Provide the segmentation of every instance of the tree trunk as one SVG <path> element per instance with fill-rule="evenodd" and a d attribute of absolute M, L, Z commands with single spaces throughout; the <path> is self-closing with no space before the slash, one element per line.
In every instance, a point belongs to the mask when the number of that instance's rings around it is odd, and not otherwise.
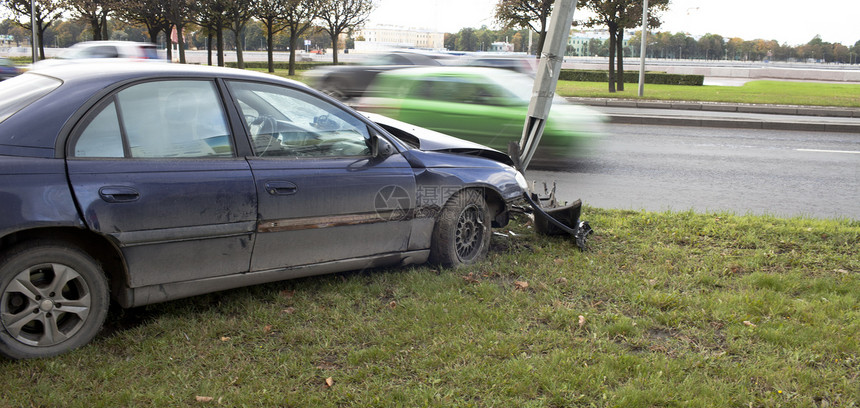
<path fill-rule="evenodd" d="M 272 32 L 272 25 L 270 21 L 267 25 L 267 42 L 266 40 L 267 48 L 267 65 L 269 73 L 274 73 L 273 52 L 273 39 L 274 35 Z"/>
<path fill-rule="evenodd" d="M 616 47 L 617 51 L 617 74 L 617 91 L 624 91 L 624 80 L 623 57 L 623 29 L 619 29 L 617 33 Z"/>
<path fill-rule="evenodd" d="M 158 28 L 154 27 L 149 27 L 148 25 L 147 30 L 148 34 L 150 38 L 150 42 L 154 44 L 157 43 L 158 32 L 162 31 Z"/>
<path fill-rule="evenodd" d="M 207 64 L 212 67 L 212 51 L 213 35 L 211 31 L 210 29 L 207 34 Z"/>
<path fill-rule="evenodd" d="M 44 32 L 47 28 L 42 25 L 40 20 L 37 24 L 37 38 L 39 50 L 39 60 L 45 60 L 44 43 L 43 39 L 44 37 Z"/>
<path fill-rule="evenodd" d="M 165 33 L 166 55 L 168 61 L 172 63 L 172 58 L 173 54 L 172 50 L 171 27 L 166 27 L 164 33 Z"/>
<path fill-rule="evenodd" d="M 339 33 L 337 33 L 331 32 L 330 36 L 331 38 L 332 44 L 333 64 L 337 65 L 338 63 L 338 52 L 337 38 Z"/>
<path fill-rule="evenodd" d="M 224 43 L 223 32 L 222 27 L 218 26 L 216 29 L 217 64 L 222 67 L 225 66 L 224 59 Z"/>
<path fill-rule="evenodd" d="M 185 46 L 185 42 L 184 42 L 182 26 L 179 25 L 176 27 L 177 31 L 177 39 L 179 54 L 179 62 L 185 65 L 186 61 L 185 50 L 184 51 Z"/>
<path fill-rule="evenodd" d="M 244 41 L 243 28 L 240 27 L 238 30 L 233 30 L 236 47 L 237 63 L 237 67 L 240 69 L 244 69 L 244 62 L 243 55 Z"/>
<path fill-rule="evenodd" d="M 295 51 L 298 41 L 298 36 L 295 31 L 296 30 L 291 29 L 291 34 L 289 42 L 290 43 L 289 58 L 289 65 L 288 76 L 295 76 Z"/>
<path fill-rule="evenodd" d="M 90 23 L 91 29 L 93 33 L 93 40 L 96 41 L 102 40 L 101 33 L 102 35 L 101 28 L 99 22 L 99 17 L 95 17 L 90 19 Z"/>
<path fill-rule="evenodd" d="M 610 93 L 616 93 L 615 84 L 615 49 L 616 45 L 615 36 L 612 29 L 610 27 L 609 46 L 609 68 L 608 89 Z"/>
<path fill-rule="evenodd" d="M 107 13 L 104 13 L 101 17 L 101 21 L 102 37 L 105 41 L 110 39 L 108 30 L 107 17 Z"/>

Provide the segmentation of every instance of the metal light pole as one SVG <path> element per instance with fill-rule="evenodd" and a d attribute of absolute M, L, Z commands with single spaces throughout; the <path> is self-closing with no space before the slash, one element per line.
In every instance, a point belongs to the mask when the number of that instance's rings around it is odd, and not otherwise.
<path fill-rule="evenodd" d="M 37 37 L 36 30 L 35 0 L 31 0 L 31 19 L 32 37 L 31 41 L 32 57 L 32 62 L 34 63 L 37 61 L 36 38 Z"/>
<path fill-rule="evenodd" d="M 519 164 L 518 169 L 524 171 L 528 166 L 539 144 L 552 103 L 553 98 L 563 61 L 564 54 L 576 6 L 578 0 L 557 0 L 555 2 L 537 70 L 527 115 L 519 147 L 518 158 Z"/>
<path fill-rule="evenodd" d="M 647 35 L 647 26 L 648 4 L 648 0 L 643 0 L 643 12 L 642 23 L 641 40 L 640 63 L 640 69 L 638 87 L 638 96 L 642 98 L 644 91 L 644 84 L 645 62 Z"/>

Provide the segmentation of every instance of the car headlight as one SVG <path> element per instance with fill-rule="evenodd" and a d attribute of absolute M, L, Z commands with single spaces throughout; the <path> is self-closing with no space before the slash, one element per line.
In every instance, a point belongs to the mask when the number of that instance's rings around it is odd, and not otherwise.
<path fill-rule="evenodd" d="M 517 184 L 524 190 L 522 191 L 528 192 L 529 188 L 528 183 L 525 177 L 520 171 L 516 171 L 516 173 L 515 177 Z"/>

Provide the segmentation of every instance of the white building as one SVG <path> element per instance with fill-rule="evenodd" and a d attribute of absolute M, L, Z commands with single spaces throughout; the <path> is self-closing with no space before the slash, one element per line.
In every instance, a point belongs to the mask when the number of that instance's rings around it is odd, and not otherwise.
<path fill-rule="evenodd" d="M 367 27 L 355 32 L 355 50 L 358 52 L 376 52 L 396 48 L 405 48 L 431 50 L 444 50 L 444 33 L 423 29 L 409 28 L 397 26 L 381 26 Z M 358 41 L 361 37 L 364 41 Z"/>

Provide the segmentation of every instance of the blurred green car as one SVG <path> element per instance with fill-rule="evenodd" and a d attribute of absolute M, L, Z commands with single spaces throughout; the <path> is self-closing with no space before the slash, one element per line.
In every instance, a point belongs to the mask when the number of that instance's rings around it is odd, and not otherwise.
<path fill-rule="evenodd" d="M 509 141 L 520 141 L 528 109 L 534 79 L 528 75 L 507 70 L 477 67 L 423 67 L 401 69 L 380 73 L 369 87 L 357 105 L 357 109 L 376 113 L 409 123 L 482 144 L 506 152 Z M 584 152 L 586 147 L 604 134 L 606 118 L 600 113 L 590 108 L 569 103 L 556 95 L 534 162 L 539 165 L 575 158 Z"/>

